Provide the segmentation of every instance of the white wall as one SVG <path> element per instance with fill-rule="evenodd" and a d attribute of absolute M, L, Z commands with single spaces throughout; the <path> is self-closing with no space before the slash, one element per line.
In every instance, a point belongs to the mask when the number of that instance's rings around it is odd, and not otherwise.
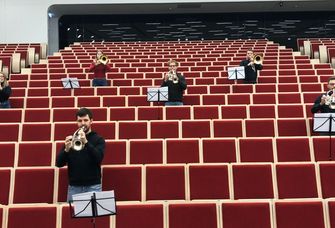
<path fill-rule="evenodd" d="M 120 4 L 125 3 L 173 3 L 207 2 L 206 0 L 122 0 L 101 0 L 97 1 L 91 0 L 0 0 L 0 43 L 25 43 L 29 42 L 46 43 L 48 42 L 48 20 L 47 11 L 49 7 L 54 4 L 111 4 L 116 3 Z M 256 0 L 210 0 L 209 2 L 239 2 L 256 1 Z M 258 1 L 275 1 L 276 0 L 258 0 Z M 282 0 L 285 1 L 292 1 L 290 0 Z"/>

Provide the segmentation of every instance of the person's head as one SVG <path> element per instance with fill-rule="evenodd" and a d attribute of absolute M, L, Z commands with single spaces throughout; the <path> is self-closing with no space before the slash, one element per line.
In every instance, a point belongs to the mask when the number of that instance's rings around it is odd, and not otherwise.
<path fill-rule="evenodd" d="M 0 72 L 0 80 L 1 86 L 8 86 L 8 84 L 6 76 L 5 77 L 4 73 Z"/>
<path fill-rule="evenodd" d="M 76 115 L 78 127 L 79 128 L 83 126 L 85 126 L 85 131 L 86 133 L 90 131 L 91 129 L 91 125 L 93 121 L 93 117 L 92 113 L 89 109 L 85 108 L 81 108 L 77 111 Z"/>
<path fill-rule="evenodd" d="M 168 63 L 169 71 L 176 71 L 178 67 L 179 64 L 178 63 L 176 60 L 169 60 Z"/>
<path fill-rule="evenodd" d="M 96 58 L 99 60 L 101 57 L 102 56 L 105 54 L 100 50 L 98 50 L 96 54 Z"/>
<path fill-rule="evenodd" d="M 247 53 L 246 58 L 250 60 L 251 59 L 252 59 L 254 54 L 253 50 L 248 50 Z"/>
<path fill-rule="evenodd" d="M 334 89 L 335 85 L 335 76 L 331 76 L 333 77 L 328 78 L 328 85 L 327 86 L 329 90 L 330 90 Z"/>

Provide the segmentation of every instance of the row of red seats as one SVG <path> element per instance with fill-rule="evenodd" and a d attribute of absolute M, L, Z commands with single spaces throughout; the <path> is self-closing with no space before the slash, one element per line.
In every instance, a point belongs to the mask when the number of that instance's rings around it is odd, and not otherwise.
<path fill-rule="evenodd" d="M 224 164 L 192 164 L 184 165 L 176 164 L 154 165 L 102 166 L 102 185 L 104 191 L 114 190 L 118 201 L 184 200 L 227 199 L 283 199 L 306 198 L 331 198 L 335 197 L 335 191 L 333 187 L 335 167 L 334 162 L 322 162 L 318 164 L 311 162 L 301 162 L 297 163 L 272 163 Z M 53 203 L 66 201 L 68 183 L 67 168 L 28 167 L 26 168 L 0 168 L 1 189 L 0 204 L 38 203 Z"/>
<path fill-rule="evenodd" d="M 168 107 L 113 107 L 91 108 L 95 121 L 113 121 L 130 120 L 134 121 L 149 120 L 177 120 L 216 119 L 243 119 L 276 118 L 301 118 L 312 117 L 311 109 L 311 105 L 293 104 L 282 104 L 278 105 L 223 105 L 207 106 L 203 105 L 199 106 Z M 43 122 L 73 122 L 77 108 L 29 109 L 0 109 L 0 123 Z"/>
<path fill-rule="evenodd" d="M 117 216 L 107 217 L 101 217 L 96 219 L 96 226 L 103 228 L 127 228 L 131 227 L 144 228 L 162 228 L 166 227 L 183 228 L 244 228 L 248 227 L 269 228 L 273 227 L 282 228 L 294 228 L 298 227 L 311 228 L 335 228 L 335 202 L 332 200 L 293 200 L 289 201 L 283 200 L 277 200 L 275 201 L 263 201 L 259 202 L 251 201 L 209 201 L 184 203 L 186 202 L 172 202 L 165 204 L 160 202 L 154 203 L 137 203 L 129 204 L 121 203 L 117 204 Z M 0 207 L 0 225 L 2 220 L 4 224 L 3 228 L 14 228 L 18 227 L 33 228 L 57 227 L 66 228 L 79 227 L 86 228 L 91 227 L 91 222 L 89 218 L 71 219 L 68 205 L 36 205 L 18 206 L 14 205 L 7 208 Z"/>
<path fill-rule="evenodd" d="M 296 162 L 327 161 L 330 159 L 335 159 L 335 154 L 329 152 L 329 145 L 330 139 L 322 137 L 312 137 L 314 138 L 300 137 L 294 138 L 282 137 L 272 138 L 267 137 L 263 138 L 241 138 L 237 139 L 231 138 L 176 139 L 126 140 L 107 140 L 104 160 L 103 165 L 165 164 L 182 163 L 228 163 L 269 162 Z M 4 142 L 0 143 L 1 154 L 0 167 L 33 167 L 42 166 L 46 167 L 53 166 L 56 156 L 64 144 L 63 140 L 54 142 L 22 142 L 18 143 L 8 142 Z"/>
<path fill-rule="evenodd" d="M 14 108 L 55 108 L 66 107 L 70 108 L 83 107 L 139 107 L 143 106 L 148 107 L 163 106 L 163 103 L 159 103 L 147 102 L 147 95 L 116 95 L 112 96 L 102 94 L 95 96 L 91 92 L 90 88 L 75 90 L 74 95 L 78 97 L 71 96 L 71 91 L 62 89 L 56 90 L 52 90 L 55 94 L 50 94 L 54 97 L 49 97 L 49 90 L 43 90 L 39 91 L 39 89 L 29 90 L 28 97 L 23 97 L 25 89 L 21 95 L 17 94 L 11 98 L 11 106 Z M 201 95 L 197 94 L 185 94 L 183 100 L 185 105 L 246 105 L 267 104 L 271 105 L 276 104 L 309 104 L 314 103 L 315 100 L 322 92 L 309 92 L 307 93 L 277 93 L 279 94 L 271 93 L 247 94 L 243 93 L 229 94 L 205 94 Z M 34 91 L 36 94 L 32 95 Z"/>
<path fill-rule="evenodd" d="M 214 138 L 223 137 L 267 137 L 304 136 L 308 136 L 312 135 L 311 131 L 312 125 L 312 119 L 298 118 L 285 118 L 283 119 L 247 119 L 243 120 L 239 119 L 221 120 L 185 120 L 179 121 L 175 120 L 153 121 L 111 121 L 105 122 L 103 121 L 95 122 L 95 129 L 106 139 L 144 139 L 167 138 L 206 138 L 210 137 Z M 16 123 L 0 124 L 0 127 L 7 131 L 0 131 L 0 141 L 39 141 L 62 140 L 72 132 L 76 131 L 76 127 L 73 123 L 65 122 L 58 122 L 54 123 Z"/>

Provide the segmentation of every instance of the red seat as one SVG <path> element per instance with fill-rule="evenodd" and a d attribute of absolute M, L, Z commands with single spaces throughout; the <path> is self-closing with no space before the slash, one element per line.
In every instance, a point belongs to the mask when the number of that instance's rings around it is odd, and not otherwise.
<path fill-rule="evenodd" d="M 203 139 L 202 143 L 203 149 L 202 147 L 203 155 L 203 162 L 206 163 L 225 163 L 236 162 L 236 149 L 235 140 L 233 139 Z M 226 148 L 223 151 L 222 148 Z"/>
<path fill-rule="evenodd" d="M 193 108 L 194 116 L 193 114 L 194 119 L 217 119 L 219 118 L 218 107 L 216 106 L 194 106 Z"/>
<path fill-rule="evenodd" d="M 166 145 L 167 143 L 167 149 L 166 147 L 167 155 L 167 163 L 198 163 L 199 161 L 199 141 L 197 140 L 167 140 Z"/>
<path fill-rule="evenodd" d="M 52 206 L 44 205 L 42 206 L 35 206 L 19 207 L 12 206 L 8 208 L 8 221 L 7 228 L 16 228 L 20 227 L 31 228 L 57 227 L 57 206 Z"/>
<path fill-rule="evenodd" d="M 105 96 L 103 97 L 102 106 L 105 107 L 112 107 L 125 106 L 126 102 L 126 97 L 124 96 Z"/>
<path fill-rule="evenodd" d="M 249 114 L 251 119 L 260 118 L 276 118 L 275 105 L 249 105 Z"/>
<path fill-rule="evenodd" d="M 309 139 L 307 138 L 276 138 L 277 153 L 278 161 L 279 162 L 285 162 L 304 161 L 311 161 L 310 151 L 309 146 Z"/>
<path fill-rule="evenodd" d="M 301 94 L 299 93 L 278 93 L 278 104 L 284 104 L 293 103 L 297 103 L 301 104 Z"/>
<path fill-rule="evenodd" d="M 232 85 L 232 92 L 235 93 L 253 93 L 253 85 L 252 85 L 236 84 L 234 85 Z"/>
<path fill-rule="evenodd" d="M 273 92 L 273 94 L 260 93 L 258 94 L 254 94 L 252 95 L 253 99 L 253 104 L 276 104 L 276 96 Z"/>
<path fill-rule="evenodd" d="M 54 186 L 54 182 L 55 170 L 52 168 L 29 168 L 24 169 L 15 169 L 15 179 L 13 197 L 13 203 L 53 203 Z M 41 191 L 36 191 L 36 189 L 41 189 Z"/>
<path fill-rule="evenodd" d="M 49 97 L 27 97 L 26 102 L 26 108 L 50 108 L 50 102 Z"/>
<path fill-rule="evenodd" d="M 315 161 L 329 161 L 330 157 L 335 160 L 335 156 L 333 151 L 332 150 L 330 154 L 330 147 L 329 143 L 330 138 L 329 137 L 323 138 L 315 137 L 312 139 L 313 143 L 313 148 Z M 332 139 L 332 148 L 334 145 L 334 139 Z"/>
<path fill-rule="evenodd" d="M 50 122 L 50 109 L 25 109 L 24 122 Z"/>
<path fill-rule="evenodd" d="M 290 202 L 280 201 L 275 203 L 275 208 L 274 206 L 275 214 L 275 220 L 277 228 L 295 228 L 299 227 L 310 228 L 325 228 L 325 226 L 322 202 L 318 201 L 306 201 Z"/>
<path fill-rule="evenodd" d="M 143 96 L 137 95 L 139 96 L 132 95 L 127 96 L 128 98 L 128 106 L 150 106 L 150 102 L 147 101 L 147 96 Z"/>
<path fill-rule="evenodd" d="M 0 159 L 0 167 L 14 167 L 15 151 L 16 151 L 15 147 L 15 143 L 10 142 L 6 142 L 4 143 L 0 143 L 0 147 L 1 155 L 2 159 Z"/>
<path fill-rule="evenodd" d="M 11 171 L 10 169 L 6 169 L 2 168 L 1 170 L 0 168 L 0 183 L 1 181 L 0 190 L 0 204 L 6 205 L 10 203 L 9 196 L 11 190 L 12 192 L 10 185 L 11 187 Z"/>
<path fill-rule="evenodd" d="M 309 163 L 303 164 L 305 163 L 297 164 L 277 164 L 276 167 L 277 178 L 278 194 L 280 199 L 287 198 L 316 198 L 318 197 L 316 177 L 314 164 Z"/>
<path fill-rule="evenodd" d="M 147 138 L 147 122 L 119 122 L 119 139 L 143 139 Z"/>
<path fill-rule="evenodd" d="M 235 105 L 231 106 L 227 105 L 228 106 L 221 106 L 221 115 L 223 119 L 243 119 L 247 118 L 246 106 L 240 105 Z"/>
<path fill-rule="evenodd" d="M 50 141 L 51 139 L 51 124 L 47 123 L 26 123 L 22 125 L 22 141 Z"/>
<path fill-rule="evenodd" d="M 329 201 L 328 204 L 329 218 L 329 222 L 330 228 L 334 228 L 335 226 L 335 202 L 333 201 Z"/>
<path fill-rule="evenodd" d="M 234 199 L 255 199 L 274 198 L 274 191 L 272 175 L 272 166 L 269 164 L 252 164 L 244 165 L 236 164 L 232 166 L 234 189 Z"/>
<path fill-rule="evenodd" d="M 18 149 L 19 147 L 18 154 L 18 166 L 52 166 L 51 162 L 53 153 L 52 152 L 52 143 L 50 142 L 36 142 L 32 143 L 20 143 Z"/>
<path fill-rule="evenodd" d="M 321 184 L 322 194 L 322 198 L 328 198 L 335 197 L 335 190 L 333 184 L 335 180 L 335 164 L 331 162 L 326 162 L 328 163 L 320 163 L 319 165 L 319 169 Z"/>
<path fill-rule="evenodd" d="M 61 108 L 67 107 L 71 108 L 75 107 L 75 97 L 52 97 L 52 108 L 63 107 Z"/>
<path fill-rule="evenodd" d="M 141 201 L 142 187 L 142 183 L 141 178 L 142 174 L 141 167 L 134 166 L 128 167 L 125 166 L 121 167 L 117 167 L 103 167 L 103 172 L 102 185 L 104 191 L 111 190 L 115 190 L 115 195 L 119 201 Z"/>
<path fill-rule="evenodd" d="M 247 119 L 246 121 L 245 119 L 246 132 L 246 136 L 249 137 L 274 137 L 275 135 L 274 120 L 272 119 Z"/>
<path fill-rule="evenodd" d="M 264 228 L 268 228 L 272 227 L 271 210 L 271 205 L 267 202 L 239 202 L 225 202 L 221 204 L 222 210 L 222 226 L 225 228 L 242 228 L 251 227 Z"/>
<path fill-rule="evenodd" d="M 277 119 L 278 135 L 279 136 L 307 136 L 307 132 L 306 121 L 305 119 Z"/>
<path fill-rule="evenodd" d="M 193 138 L 210 137 L 210 122 L 208 121 L 202 121 L 198 120 L 200 121 L 182 121 L 182 138 Z"/>
<path fill-rule="evenodd" d="M 137 112 L 138 110 L 138 120 L 162 120 L 163 118 L 163 108 L 161 107 L 138 107 Z"/>
<path fill-rule="evenodd" d="M 140 141 L 136 140 L 131 140 L 130 143 L 130 164 L 144 164 L 163 163 L 163 141 L 161 140 L 145 140 Z"/>
<path fill-rule="evenodd" d="M 183 101 L 184 105 L 200 105 L 200 95 L 191 95 L 187 94 L 189 95 L 184 95 Z"/>
<path fill-rule="evenodd" d="M 188 106 L 182 106 L 178 107 L 166 107 L 165 109 L 166 115 L 166 119 L 169 120 L 174 120 L 187 119 L 191 119 L 191 114 L 190 107 Z"/>
<path fill-rule="evenodd" d="M 243 133 L 242 126 L 242 121 L 240 120 L 215 120 L 213 121 L 214 131 L 214 137 L 242 137 Z"/>
<path fill-rule="evenodd" d="M 206 94 L 202 95 L 203 105 L 224 105 L 226 103 L 225 100 L 226 95 L 224 94 L 213 94 L 205 95 Z"/>
<path fill-rule="evenodd" d="M 179 131 L 178 122 L 176 121 L 151 121 L 150 124 L 151 134 L 151 138 L 178 138 L 179 136 Z"/>
<path fill-rule="evenodd" d="M 189 168 L 190 190 L 190 200 L 201 199 L 228 199 L 230 198 L 229 194 L 228 167 L 227 165 L 190 165 Z"/>
<path fill-rule="evenodd" d="M 301 105 L 294 104 L 290 105 L 288 104 L 286 105 L 278 105 L 277 107 L 278 113 L 278 117 L 281 118 L 292 118 L 305 117 L 304 112 L 303 106 Z"/>
<path fill-rule="evenodd" d="M 114 108 L 110 108 L 110 119 L 111 121 L 128 120 L 135 120 L 135 108 L 131 107 L 128 108 L 124 107 L 120 108 L 116 108 L 112 107 Z"/>
<path fill-rule="evenodd" d="M 228 94 L 227 96 L 228 100 L 228 104 L 233 105 L 239 104 L 243 104 L 246 105 L 251 103 L 250 100 L 250 95 L 248 94 Z"/>
<path fill-rule="evenodd" d="M 162 204 L 137 204 L 135 205 L 118 205 L 117 210 L 117 215 L 115 224 L 115 228 L 128 228 L 132 227 L 143 228 L 164 228 L 164 209 Z"/>
<path fill-rule="evenodd" d="M 163 166 L 146 166 L 146 200 L 174 200 L 181 199 L 185 200 L 185 170 L 184 166 Z"/>
<path fill-rule="evenodd" d="M 106 145 L 103 162 L 102 163 L 103 165 L 122 164 L 126 164 L 126 141 L 116 140 L 118 141 L 112 141 L 108 140 L 107 142 L 106 140 Z"/>
<path fill-rule="evenodd" d="M 1 109 L 0 112 L 0 123 L 20 123 L 22 120 L 22 110 L 20 109 Z"/>
<path fill-rule="evenodd" d="M 241 162 L 272 162 L 274 161 L 273 150 L 272 139 L 270 138 L 244 138 L 239 139 L 239 146 L 240 158 Z"/>

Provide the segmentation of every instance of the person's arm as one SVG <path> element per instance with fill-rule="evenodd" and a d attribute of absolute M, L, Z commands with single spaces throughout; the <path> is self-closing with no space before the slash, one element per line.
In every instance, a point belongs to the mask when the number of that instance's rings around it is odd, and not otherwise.
<path fill-rule="evenodd" d="M 104 65 L 106 66 L 105 69 L 106 72 L 108 72 L 112 71 L 112 67 L 108 64 Z"/>
<path fill-rule="evenodd" d="M 240 63 L 240 66 L 247 66 L 248 64 L 248 62 L 244 60 L 243 59 Z"/>
<path fill-rule="evenodd" d="M 261 64 L 253 64 L 255 65 L 255 69 L 258 70 L 262 70 L 263 69 L 263 65 Z"/>
<path fill-rule="evenodd" d="M 65 166 L 66 165 L 68 160 L 68 154 L 70 153 L 65 151 L 65 147 L 63 147 L 58 155 L 56 159 L 56 166 L 60 168 L 61 167 Z"/>
<path fill-rule="evenodd" d="M 0 97 L 4 98 L 4 100 L 8 100 L 9 96 L 10 98 L 11 92 L 11 87 L 9 86 L 7 86 L 3 88 L 0 90 Z"/>
<path fill-rule="evenodd" d="M 88 71 L 91 72 L 93 72 L 96 66 L 96 64 L 94 62 L 92 63 L 91 64 Z"/>
<path fill-rule="evenodd" d="M 94 160 L 95 160 L 97 164 L 101 164 L 102 161 L 104 156 L 105 145 L 105 141 L 104 139 L 100 137 L 97 141 L 95 145 L 93 144 L 88 141 L 85 146 L 87 147 L 87 149 Z"/>
<path fill-rule="evenodd" d="M 182 90 L 186 90 L 187 86 L 187 84 L 184 76 L 180 74 L 179 76 L 178 74 L 179 80 L 179 84 Z"/>
<path fill-rule="evenodd" d="M 325 105 L 323 104 L 321 104 L 321 97 L 323 96 L 319 96 L 315 101 L 313 107 L 312 105 L 311 111 L 312 113 L 316 113 L 320 111 L 324 108 Z"/>

